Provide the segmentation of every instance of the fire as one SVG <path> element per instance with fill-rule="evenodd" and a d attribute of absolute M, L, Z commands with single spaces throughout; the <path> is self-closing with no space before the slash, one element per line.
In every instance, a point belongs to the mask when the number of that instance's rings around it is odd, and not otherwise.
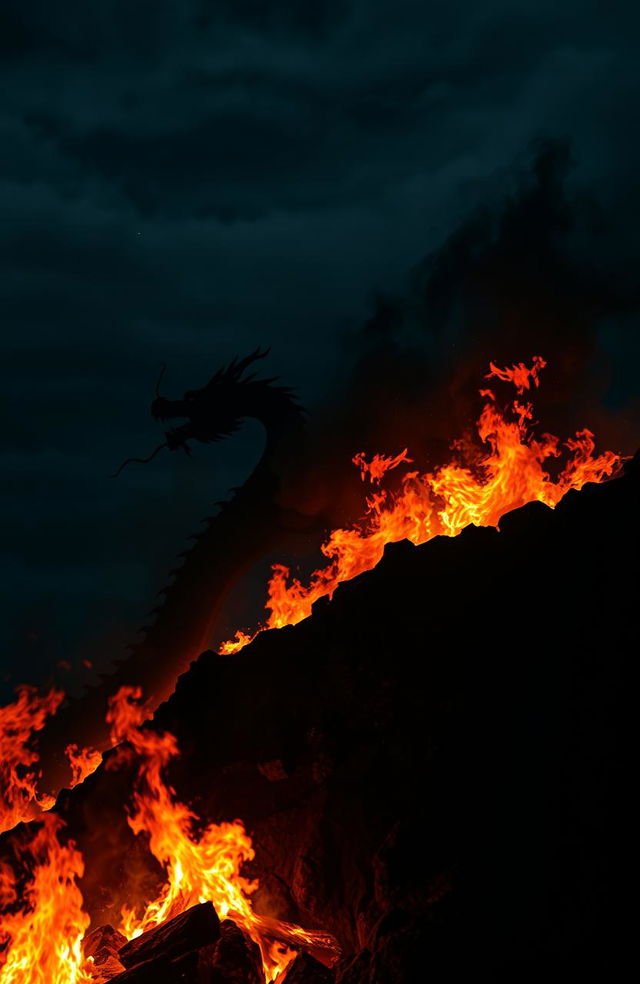
<path fill-rule="evenodd" d="M 120 929 L 130 939 L 200 902 L 211 901 L 221 919 L 228 917 L 244 928 L 260 948 L 267 982 L 276 979 L 295 954 L 295 949 L 303 943 L 336 953 L 336 946 L 331 937 L 321 933 L 308 933 L 298 927 L 273 921 L 254 913 L 251 898 L 258 886 L 257 881 L 243 876 L 242 867 L 256 856 L 250 838 L 240 820 L 207 825 L 202 829 L 198 816 L 177 799 L 174 790 L 165 782 L 164 773 L 169 762 L 178 754 L 176 739 L 169 733 L 159 733 L 140 727 L 147 716 L 138 688 L 122 688 L 111 703 L 110 717 L 120 741 L 125 739 L 135 754 L 138 765 L 137 783 L 129 823 L 135 834 L 147 833 L 151 852 L 165 870 L 167 879 L 157 898 L 146 904 L 140 915 L 128 907 L 123 910 Z"/>
<path fill-rule="evenodd" d="M 521 362 L 511 367 L 499 368 L 492 361 L 490 364 L 490 371 L 485 378 L 497 378 L 503 381 L 512 383 L 516 388 L 517 394 L 522 394 L 525 390 L 529 390 L 532 385 L 539 387 L 539 374 L 546 366 L 546 361 L 542 358 L 534 355 L 531 368 L 528 368 L 525 363 Z"/>
<path fill-rule="evenodd" d="M 64 698 L 63 693 L 53 689 L 41 696 L 34 687 L 23 686 L 17 689 L 17 698 L 13 703 L 0 708 L 0 833 L 9 830 L 19 822 L 33 818 L 53 805 L 52 798 L 38 793 L 37 786 L 39 775 L 37 768 L 38 756 L 31 746 L 33 735 L 44 727 L 47 717 L 55 713 Z"/>
<path fill-rule="evenodd" d="M 18 893 L 14 873 L 5 865 L 0 873 L 0 903 L 4 909 L 0 925 L 0 938 L 5 946 L 0 974 L 1 984 L 91 984 L 90 965 L 83 956 L 81 943 L 90 921 L 83 909 L 83 903 L 77 880 L 82 877 L 84 869 L 82 857 L 72 843 L 62 844 L 59 837 L 63 824 L 59 817 L 49 814 L 42 818 L 40 828 L 26 848 L 32 873 L 26 885 Z M 19 897 L 20 903 L 16 910 L 15 904 Z"/>
<path fill-rule="evenodd" d="M 169 733 L 160 733 L 141 727 L 150 715 L 138 688 L 123 687 L 111 700 L 108 715 L 112 745 L 126 743 L 137 764 L 137 780 L 129 822 L 134 833 L 147 833 L 151 852 L 164 868 L 167 878 L 156 899 L 145 904 L 140 915 L 133 909 L 123 909 L 121 931 L 131 939 L 200 902 L 211 901 L 221 919 L 228 917 L 244 928 L 260 948 L 266 981 L 276 981 L 295 956 L 298 949 L 304 946 L 322 951 L 333 960 L 339 955 L 336 943 L 328 934 L 313 932 L 254 913 L 251 898 L 259 883 L 242 875 L 242 867 L 256 856 L 250 838 L 240 820 L 202 826 L 196 814 L 180 801 L 163 776 L 167 765 L 179 753 L 175 737 Z M 26 885 L 20 887 L 14 870 L 4 862 L 0 863 L 0 949 L 5 948 L 0 963 L 0 984 L 92 984 L 92 963 L 83 956 L 82 942 L 90 923 L 77 882 L 84 874 L 84 860 L 72 842 L 62 843 L 63 821 L 49 813 L 29 843 L 14 850 L 30 873 Z M 89 756 L 74 749 L 69 756 L 79 769 L 93 764 Z M 109 767 L 117 767 L 122 758 L 115 757 Z"/>
<path fill-rule="evenodd" d="M 380 454 L 375 454 L 371 460 L 367 463 L 365 454 L 361 451 L 352 458 L 352 463 L 360 468 L 362 482 L 368 477 L 372 483 L 380 484 L 387 472 L 395 468 L 402 463 L 412 463 L 412 459 L 408 458 L 408 448 L 406 448 L 396 456 L 387 456 Z"/>
<path fill-rule="evenodd" d="M 536 356 L 531 363 L 502 368 L 491 363 L 487 379 L 515 386 L 516 398 L 501 410 L 494 389 L 480 389 L 483 404 L 473 441 L 468 436 L 453 443 L 451 461 L 430 471 L 406 468 L 395 491 L 382 486 L 390 471 L 414 464 L 406 448 L 397 455 L 374 454 L 369 460 L 361 451 L 352 460 L 371 487 L 363 517 L 349 528 L 333 530 L 321 548 L 327 562 L 304 585 L 283 565 L 274 565 L 269 584 L 266 629 L 295 624 L 310 615 L 314 601 L 333 593 L 338 585 L 377 565 L 387 544 L 405 539 L 419 545 L 439 535 L 456 536 L 468 525 L 497 526 L 504 514 L 535 499 L 553 508 L 569 490 L 610 477 L 620 465 L 620 456 L 608 451 L 596 456 L 593 433 L 585 429 L 563 442 L 549 433 L 535 434 L 529 392 L 538 387 L 544 360 Z M 121 929 L 130 939 L 200 902 L 211 901 L 221 918 L 230 917 L 260 946 L 266 981 L 280 980 L 299 947 L 320 950 L 331 960 L 339 953 L 332 937 L 264 917 L 254 911 L 252 898 L 259 884 L 242 872 L 254 858 L 253 842 L 240 820 L 205 825 L 178 797 L 166 780 L 166 769 L 179 752 L 175 736 L 143 727 L 150 714 L 137 688 L 123 688 L 110 701 L 108 716 L 112 745 L 125 745 L 121 755 L 133 755 L 137 771 L 129 822 L 134 833 L 148 836 L 150 850 L 167 876 L 156 898 L 122 912 Z M 64 842 L 62 820 L 51 814 L 43 816 L 30 842 L 15 849 L 23 874 L 0 861 L 0 984 L 91 984 L 91 964 L 82 955 L 82 940 L 89 925 L 78 883 L 84 872 L 84 861 L 72 842 Z M 55 689 L 40 697 L 33 688 L 22 687 L 15 702 L 0 710 L 0 832 L 51 807 L 51 800 L 37 793 L 37 756 L 30 743 L 64 699 Z M 66 750 L 75 786 L 101 763 L 100 752 L 69 745 Z M 245 646 L 254 636 L 241 630 L 219 650 L 229 655 Z M 109 760 L 110 769 L 118 766 L 120 755 Z"/>
<path fill-rule="evenodd" d="M 90 748 L 80 748 L 77 744 L 73 743 L 68 745 L 65 751 L 67 759 L 71 767 L 72 773 L 72 777 L 69 786 L 72 788 L 81 783 L 98 768 L 102 761 L 102 754 L 97 750 Z"/>
<path fill-rule="evenodd" d="M 240 630 L 237 630 L 233 639 L 225 642 L 220 646 L 219 651 L 220 655 L 230 655 L 238 651 L 251 642 L 254 636 Z"/>
<path fill-rule="evenodd" d="M 400 465 L 412 463 L 407 449 L 395 456 L 375 455 L 369 460 L 360 452 L 353 459 L 363 478 L 377 487 L 367 498 L 364 516 L 349 528 L 333 530 L 321 548 L 328 563 L 313 572 L 307 584 L 292 576 L 288 566 L 273 565 L 266 606 L 270 614 L 260 630 L 296 624 L 310 615 L 314 602 L 325 596 L 331 597 L 339 584 L 373 568 L 381 560 L 386 544 L 406 539 L 419 546 L 438 535 L 455 536 L 469 525 L 497 527 L 503 515 L 535 499 L 553 508 L 570 489 L 580 489 L 588 482 L 600 482 L 615 473 L 622 459 L 610 450 L 595 456 L 594 435 L 586 428 L 562 443 L 559 438 L 545 432 L 537 437 L 533 430 L 533 405 L 517 398 L 500 410 L 493 389 L 479 390 L 484 402 L 476 427 L 476 440 L 466 437 L 453 442 L 451 461 L 431 471 L 409 470 L 403 475 L 400 490 L 393 492 L 379 487 L 386 474 Z M 518 397 L 539 386 L 539 375 L 547 363 L 537 355 L 529 366 L 522 362 L 504 369 L 492 363 L 486 378 L 513 384 Z M 240 631 L 220 648 L 221 653 L 237 652 L 257 635 Z M 546 466 L 550 459 L 560 460 L 564 465 L 552 475 Z"/>

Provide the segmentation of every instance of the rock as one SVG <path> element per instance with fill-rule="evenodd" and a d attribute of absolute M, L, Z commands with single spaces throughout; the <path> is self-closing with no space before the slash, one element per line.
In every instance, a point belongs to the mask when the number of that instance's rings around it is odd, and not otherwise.
<path fill-rule="evenodd" d="M 121 948 L 118 955 L 125 967 L 132 968 L 147 961 L 154 961 L 161 957 L 171 960 L 216 942 L 221 932 L 218 917 L 211 903 L 206 902 L 189 909 L 170 920 L 130 941 Z"/>

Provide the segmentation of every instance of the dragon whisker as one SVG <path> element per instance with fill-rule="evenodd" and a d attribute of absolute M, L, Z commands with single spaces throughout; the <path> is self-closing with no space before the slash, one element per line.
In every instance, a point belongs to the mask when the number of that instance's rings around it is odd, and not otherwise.
<path fill-rule="evenodd" d="M 111 475 L 112 478 L 117 478 L 124 468 L 130 463 L 147 463 L 151 461 L 162 448 L 168 447 L 167 443 L 163 442 L 155 448 L 155 449 L 149 456 L 145 458 L 131 457 L 125 460 L 119 467 L 116 472 Z"/>

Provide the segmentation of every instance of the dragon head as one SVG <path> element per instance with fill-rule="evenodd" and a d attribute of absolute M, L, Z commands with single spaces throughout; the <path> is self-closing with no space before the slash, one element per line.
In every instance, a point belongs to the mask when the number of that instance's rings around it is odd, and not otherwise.
<path fill-rule="evenodd" d="M 246 371 L 252 363 L 265 357 L 269 350 L 257 350 L 242 359 L 233 359 L 231 363 L 221 369 L 200 389 L 186 391 L 181 399 L 172 400 L 160 395 L 159 389 L 165 367 L 163 367 L 156 385 L 156 394 L 150 408 L 152 417 L 158 421 L 182 419 L 184 423 L 165 432 L 165 440 L 147 459 L 129 458 L 119 468 L 117 474 L 131 461 L 147 463 L 163 448 L 190 452 L 189 441 L 208 443 L 218 441 L 231 435 L 247 417 L 256 417 L 267 425 L 286 413 L 302 413 L 289 388 L 274 385 L 275 379 L 256 379 L 255 374 L 246 375 Z"/>

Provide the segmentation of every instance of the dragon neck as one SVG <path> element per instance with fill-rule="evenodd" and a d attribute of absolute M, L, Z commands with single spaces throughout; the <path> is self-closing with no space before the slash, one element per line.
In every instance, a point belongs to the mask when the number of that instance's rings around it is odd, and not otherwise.
<path fill-rule="evenodd" d="M 126 662 L 126 672 L 133 682 L 142 686 L 154 703 L 166 698 L 173 690 L 178 675 L 210 644 L 212 633 L 225 598 L 231 588 L 253 564 L 276 546 L 281 535 L 278 499 L 284 463 L 295 459 L 304 437 L 303 417 L 298 407 L 290 405 L 279 407 L 257 408 L 249 415 L 261 423 L 265 431 L 264 450 L 254 470 L 228 501 L 218 505 L 216 513 L 202 520 L 204 529 L 190 538 L 192 545 L 180 555 L 181 564 L 171 574 L 173 580 L 161 593 L 163 600 L 153 612 L 153 622 L 143 630 L 143 639 L 132 648 L 131 656 Z"/>
<path fill-rule="evenodd" d="M 128 655 L 117 663 L 112 672 L 56 716 L 48 729 L 48 751 L 42 765 L 48 788 L 53 790 L 65 782 L 64 750 L 71 737 L 78 745 L 105 749 L 108 745 L 108 732 L 105 722 L 106 701 L 123 686 L 140 686 L 154 709 L 174 692 L 178 678 L 203 651 L 209 648 L 214 628 L 229 590 L 255 563 L 280 547 L 287 532 L 291 511 L 282 508 L 279 501 L 283 475 L 291 462 L 297 460 L 304 440 L 304 420 L 302 411 L 288 391 L 276 389 L 267 399 L 246 407 L 243 418 L 255 418 L 262 424 L 265 434 L 264 450 L 254 470 L 228 501 L 218 505 L 217 512 L 203 520 L 203 529 L 190 539 L 192 544 L 180 557 L 181 564 L 169 574 L 172 580 L 159 594 L 160 602 L 150 614 L 152 620 L 140 632 L 138 641 L 130 647 Z"/>

